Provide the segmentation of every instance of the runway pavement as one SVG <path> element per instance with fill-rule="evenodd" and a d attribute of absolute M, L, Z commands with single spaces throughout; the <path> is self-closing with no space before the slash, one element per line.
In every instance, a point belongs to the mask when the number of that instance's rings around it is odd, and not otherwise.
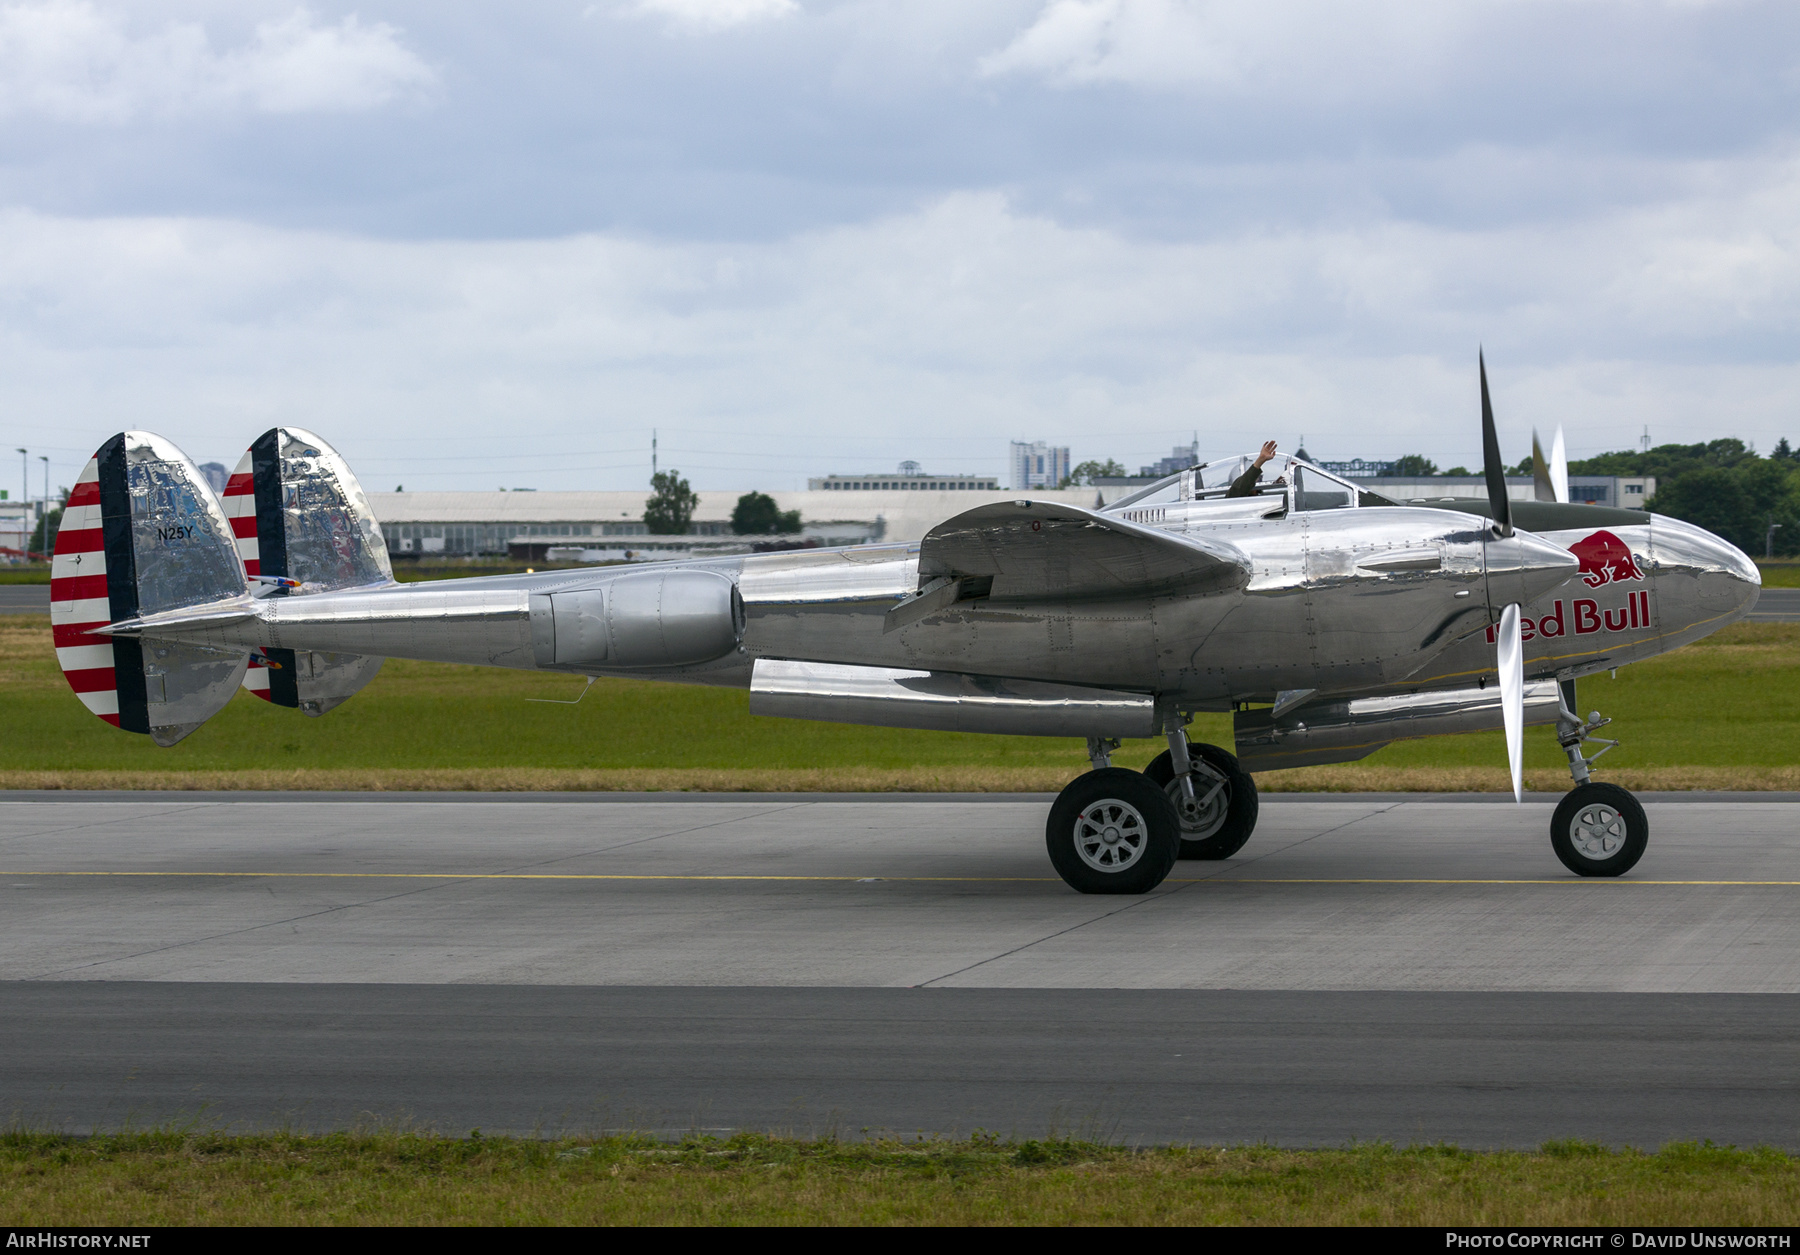
<path fill-rule="evenodd" d="M 50 604 L 48 584 L 35 585 L 0 585 L 0 614 L 48 614 Z"/>
<path fill-rule="evenodd" d="M 366 1114 L 428 1122 L 451 1131 L 616 1126 L 1044 1132 L 1054 1126 L 1131 1139 L 1337 1144 L 1353 1136 L 1520 1146 L 1566 1135 L 1645 1144 L 1686 1137 L 1800 1146 L 1800 797 L 1649 797 L 1652 845 L 1636 873 L 1618 882 L 1567 875 L 1548 849 L 1548 800 L 1268 795 L 1257 834 L 1237 860 L 1182 864 L 1159 891 L 1141 898 L 1083 898 L 1054 878 L 1042 849 L 1046 799 L 1014 796 L 402 797 L 14 794 L 0 812 L 0 1114 L 77 1129 L 192 1114 L 247 1124 L 288 1120 L 326 1128 Z"/>
<path fill-rule="evenodd" d="M 1791 622 L 1800 621 L 1800 589 L 1790 588 L 1763 588 L 1756 606 L 1748 617 L 1753 621 L 1768 621 Z"/>

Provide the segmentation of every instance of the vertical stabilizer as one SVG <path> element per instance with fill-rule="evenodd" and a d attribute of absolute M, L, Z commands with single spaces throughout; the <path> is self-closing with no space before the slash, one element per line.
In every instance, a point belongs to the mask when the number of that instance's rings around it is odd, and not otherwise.
<path fill-rule="evenodd" d="M 93 634 L 95 629 L 148 614 L 240 598 L 248 592 L 222 506 L 194 465 L 169 442 L 148 433 L 124 432 L 107 441 L 83 469 L 67 502 L 52 565 L 51 620 L 58 661 L 73 690 L 93 714 L 124 730 L 149 735 L 161 745 L 173 745 L 222 708 L 237 687 L 247 665 L 246 651 Z"/>
<path fill-rule="evenodd" d="M 300 428 L 276 427 L 254 440 L 227 484 L 224 501 L 246 575 L 258 586 L 259 595 L 292 596 L 393 583 L 392 569 L 384 537 L 364 493 L 344 459 L 327 442 Z M 316 716 L 340 704 L 371 680 L 384 661 L 377 657 L 267 649 L 254 656 L 242 684 L 260 698 Z"/>

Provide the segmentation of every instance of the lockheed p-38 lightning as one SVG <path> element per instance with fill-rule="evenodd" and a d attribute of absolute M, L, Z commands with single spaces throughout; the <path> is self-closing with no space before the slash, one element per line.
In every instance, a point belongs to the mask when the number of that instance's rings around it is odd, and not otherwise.
<path fill-rule="evenodd" d="M 1094 510 L 1026 498 L 977 506 L 934 526 L 921 541 L 397 585 L 379 525 L 347 464 L 328 444 L 303 429 L 275 428 L 254 441 L 221 497 L 173 444 L 150 433 L 123 432 L 104 443 L 72 490 L 53 559 L 52 620 L 59 661 L 79 698 L 104 721 L 171 746 L 218 711 L 241 685 L 278 705 L 321 716 L 371 681 L 386 656 L 749 688 L 752 714 L 915 728 L 1085 738 L 1092 768 L 1061 791 L 1046 822 L 1049 855 L 1060 876 L 1082 893 L 1146 893 L 1182 858 L 1227 859 L 1251 837 L 1258 810 L 1254 771 L 1359 759 L 1396 740 L 1504 727 L 1517 797 L 1524 726 L 1553 725 L 1575 784 L 1556 809 L 1550 834 L 1557 857 L 1579 875 L 1621 875 L 1640 859 L 1649 835 L 1643 809 L 1626 790 L 1589 778 L 1602 717 L 1578 712 L 1576 680 L 1688 644 L 1747 614 L 1759 594 L 1760 574 L 1743 552 L 1699 527 L 1654 513 L 1551 500 L 1509 501 L 1482 372 L 1487 500 L 1395 504 L 1299 459 L 1279 456 L 1247 492 L 1248 457 L 1203 463 Z M 1234 750 L 1189 741 L 1185 729 L 1196 712 L 1233 712 Z M 1168 747 L 1140 772 L 1111 764 L 1122 738 L 1165 737 Z"/>

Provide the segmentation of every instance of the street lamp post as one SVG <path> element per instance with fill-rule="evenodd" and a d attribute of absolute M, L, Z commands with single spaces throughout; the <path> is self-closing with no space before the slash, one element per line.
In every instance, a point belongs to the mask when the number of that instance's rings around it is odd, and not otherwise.
<path fill-rule="evenodd" d="M 49 477 L 48 470 L 48 464 L 49 460 L 47 455 L 40 455 L 40 460 L 43 464 L 44 486 L 44 501 L 42 510 L 43 530 L 43 537 L 41 543 L 41 551 L 45 556 L 46 561 L 49 561 L 51 548 L 50 537 L 50 526 L 48 516 L 51 508 L 48 484 Z"/>
<path fill-rule="evenodd" d="M 29 545 L 30 537 L 27 520 L 29 516 L 28 469 L 28 450 L 21 447 L 16 450 L 21 456 L 21 527 L 22 533 L 20 545 L 22 551 L 26 556 L 25 561 L 29 561 Z"/>
<path fill-rule="evenodd" d="M 1774 532 L 1783 526 L 1771 520 L 1766 533 L 1765 550 L 1765 559 L 1773 559 L 1772 545 Z"/>

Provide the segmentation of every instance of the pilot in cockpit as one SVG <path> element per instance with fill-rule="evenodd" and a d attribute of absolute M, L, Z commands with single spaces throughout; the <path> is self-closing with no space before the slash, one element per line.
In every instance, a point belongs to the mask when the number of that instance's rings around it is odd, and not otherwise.
<path fill-rule="evenodd" d="M 1225 495 L 1228 499 L 1258 495 L 1262 466 L 1277 455 L 1277 446 L 1275 440 L 1265 442 L 1249 468 L 1232 483 Z M 1278 477 L 1271 486 L 1279 490 L 1286 487 L 1285 478 Z"/>

